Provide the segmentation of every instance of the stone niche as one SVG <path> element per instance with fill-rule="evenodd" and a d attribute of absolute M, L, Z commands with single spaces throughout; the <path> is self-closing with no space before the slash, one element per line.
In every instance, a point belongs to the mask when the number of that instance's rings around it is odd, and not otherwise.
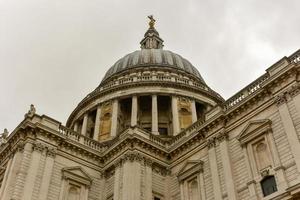
<path fill-rule="evenodd" d="M 178 98 L 178 109 L 179 117 L 180 129 L 182 130 L 186 128 L 192 124 L 192 118 L 191 103 L 189 99 L 183 98 Z"/>
<path fill-rule="evenodd" d="M 102 113 L 101 111 L 100 124 L 100 130 L 98 139 L 99 141 L 107 139 L 110 137 L 111 128 L 112 118 L 112 103 L 110 102 L 106 102 L 108 103 L 103 104 L 101 108 Z"/>

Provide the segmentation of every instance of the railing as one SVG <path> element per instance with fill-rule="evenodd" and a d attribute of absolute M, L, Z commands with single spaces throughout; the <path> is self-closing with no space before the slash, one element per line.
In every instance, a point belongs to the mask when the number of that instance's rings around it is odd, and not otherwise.
<path fill-rule="evenodd" d="M 289 55 L 289 59 L 291 62 L 298 63 L 300 62 L 300 49 L 294 53 L 290 56 Z"/>
<path fill-rule="evenodd" d="M 124 78 L 111 80 L 111 81 L 106 83 L 94 90 L 95 93 L 104 90 L 109 89 L 115 86 L 119 86 L 124 84 L 137 82 L 146 81 L 153 81 L 153 82 L 157 81 L 161 81 L 178 83 L 186 85 L 195 87 L 206 91 L 207 92 L 213 94 L 211 95 L 216 95 L 221 98 L 219 95 L 210 89 L 204 84 L 199 81 L 186 77 L 181 77 L 175 74 L 165 74 L 167 75 L 159 74 L 144 74 L 140 75 L 137 75 L 131 76 L 128 78 Z"/>
<path fill-rule="evenodd" d="M 93 149 L 101 152 L 107 149 L 108 147 L 108 145 L 104 143 L 105 144 L 96 141 L 92 139 L 78 133 L 60 124 L 58 132 L 63 135 L 67 138 L 71 140 L 87 146 Z"/>
<path fill-rule="evenodd" d="M 255 81 L 249 85 L 247 86 L 235 95 L 227 100 L 226 101 L 224 107 L 225 110 L 228 110 L 240 103 L 246 98 L 250 95 L 251 95 L 257 92 L 261 89 L 262 84 L 267 80 L 269 79 L 269 75 L 266 73 L 260 77 Z"/>

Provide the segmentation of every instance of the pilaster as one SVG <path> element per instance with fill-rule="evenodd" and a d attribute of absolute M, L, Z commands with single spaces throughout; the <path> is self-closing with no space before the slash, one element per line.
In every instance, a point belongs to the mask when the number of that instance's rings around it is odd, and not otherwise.
<path fill-rule="evenodd" d="M 23 188 L 24 190 L 24 185 L 26 178 L 26 177 L 28 174 L 28 167 L 30 164 L 32 148 L 33 148 L 33 144 L 32 144 L 28 142 L 28 143 L 25 144 L 24 149 L 20 156 L 21 156 L 21 161 L 17 164 L 19 165 L 16 171 L 17 177 L 16 175 L 16 180 L 14 186 L 13 186 L 14 188 L 12 196 L 7 198 L 8 199 L 20 200 L 22 198 Z M 6 200 L 5 197 L 4 199 Z"/>
<path fill-rule="evenodd" d="M 122 191 L 122 200 L 140 200 L 141 198 L 141 163 L 136 156 L 136 158 L 135 159 L 134 155 L 127 155 L 124 160 L 123 169 L 123 176 L 122 180 L 123 184 Z"/>
<path fill-rule="evenodd" d="M 31 200 L 33 195 L 35 179 L 37 178 L 38 170 L 40 165 L 40 161 L 42 154 L 45 149 L 45 146 L 40 143 L 36 143 L 34 144 L 32 150 L 33 148 L 31 159 L 25 184 L 24 185 L 24 190 L 22 200 Z"/>
<path fill-rule="evenodd" d="M 145 189 L 144 193 L 145 195 L 145 200 L 152 200 L 152 161 L 150 159 L 146 159 L 144 160 L 145 170 L 145 179 L 144 177 Z"/>
<path fill-rule="evenodd" d="M 297 177 L 298 175 L 298 181 L 300 181 L 299 173 L 300 171 L 300 145 L 297 133 L 295 128 L 290 114 L 288 108 L 286 101 L 287 101 L 285 94 L 281 94 L 277 96 L 276 95 L 275 99 L 281 119 L 287 138 L 297 167 L 298 172 Z"/>
<path fill-rule="evenodd" d="M 46 153 L 46 157 L 45 166 L 42 178 L 42 181 L 39 194 L 39 200 L 45 200 L 47 199 L 48 191 L 50 186 L 50 182 L 51 180 L 54 163 L 56 153 L 56 149 L 55 148 L 47 147 Z"/>
<path fill-rule="evenodd" d="M 237 199 L 236 192 L 235 193 L 236 189 L 234 182 L 233 171 L 232 173 L 231 159 L 229 155 L 228 144 L 228 136 L 226 132 L 224 131 L 218 135 L 218 137 L 219 143 L 223 169 L 224 171 L 224 176 L 227 194 L 228 195 L 228 199 L 232 200 L 236 200 Z"/>
<path fill-rule="evenodd" d="M 222 198 L 221 186 L 219 178 L 219 175 L 217 167 L 217 162 L 215 146 L 216 144 L 216 139 L 214 138 L 210 138 L 212 139 L 209 139 L 207 144 L 208 148 L 208 152 L 209 162 L 212 178 L 213 187 L 214 199 L 217 200 L 221 200 Z"/>

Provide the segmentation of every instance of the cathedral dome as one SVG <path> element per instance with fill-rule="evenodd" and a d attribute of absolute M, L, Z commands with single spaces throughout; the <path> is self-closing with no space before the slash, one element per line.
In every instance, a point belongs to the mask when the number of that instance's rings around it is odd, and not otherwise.
<path fill-rule="evenodd" d="M 131 53 L 118 60 L 107 72 L 103 78 L 102 82 L 104 82 L 111 77 L 124 71 L 129 70 L 134 68 L 145 67 L 153 67 L 168 68 L 172 68 L 176 70 L 182 71 L 194 76 L 199 79 L 203 83 L 205 83 L 198 70 L 186 59 L 177 54 L 172 52 L 168 50 L 158 49 L 148 49 L 144 49 L 138 50 Z"/>
<path fill-rule="evenodd" d="M 109 140 L 119 135 L 123 131 L 130 127 L 137 126 L 153 134 L 170 137 L 175 136 L 181 131 L 190 126 L 198 120 L 204 120 L 205 113 L 217 105 L 224 101 L 222 97 L 214 91 L 205 83 L 198 70 L 186 59 L 177 54 L 163 48 L 163 42 L 154 26 L 155 21 L 151 15 L 150 17 L 149 27 L 140 43 L 141 49 L 128 54 L 119 60 L 109 68 L 99 86 L 85 97 L 78 105 L 71 114 L 67 122 L 67 126 L 89 137 L 95 138 L 99 141 L 104 141 Z"/>

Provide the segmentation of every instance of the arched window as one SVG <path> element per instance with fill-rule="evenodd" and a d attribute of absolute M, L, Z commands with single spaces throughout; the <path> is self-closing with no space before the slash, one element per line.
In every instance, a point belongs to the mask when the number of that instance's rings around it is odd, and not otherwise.
<path fill-rule="evenodd" d="M 265 196 L 269 195 L 277 191 L 277 187 L 275 177 L 273 176 L 269 176 L 265 177 L 261 182 L 261 185 L 264 197 Z"/>

